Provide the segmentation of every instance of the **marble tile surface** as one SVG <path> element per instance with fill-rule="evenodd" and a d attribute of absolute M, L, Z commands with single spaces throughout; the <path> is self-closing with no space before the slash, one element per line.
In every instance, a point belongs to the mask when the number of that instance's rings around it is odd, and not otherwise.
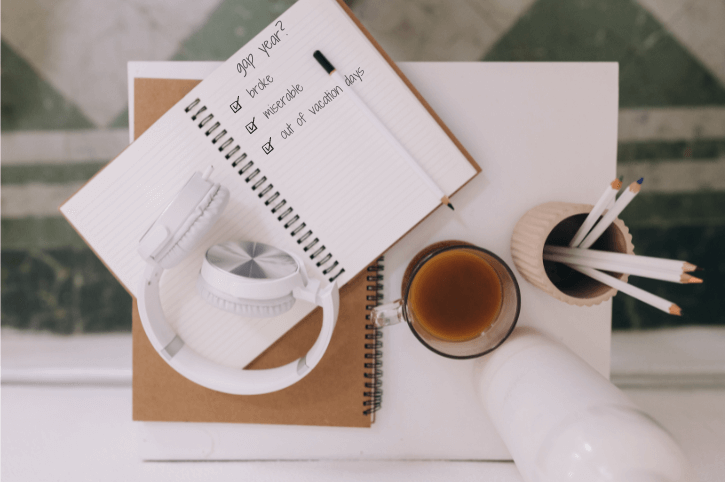
<path fill-rule="evenodd" d="M 725 138 L 725 106 L 705 106 L 701 107 L 669 107 L 620 109 L 618 138 L 620 142 L 665 141 L 701 139 L 720 139 Z"/>
<path fill-rule="evenodd" d="M 163 0 L 137 0 L 129 2 L 120 2 L 112 0 L 7 0 L 3 3 L 2 38 L 17 52 L 30 62 L 40 75 L 65 96 L 75 102 L 87 117 L 98 127 L 106 126 L 126 106 L 126 63 L 130 60 L 165 60 L 174 54 L 183 40 L 202 25 L 211 11 L 219 4 L 220 0 L 197 0 L 181 5 Z"/>
<path fill-rule="evenodd" d="M 722 29 L 725 24 L 725 3 L 720 1 L 706 0 L 639 0 L 641 4 L 659 18 L 678 40 L 684 45 L 718 77 L 721 82 L 725 82 L 725 35 L 713 34 L 717 32 L 722 33 Z"/>
<path fill-rule="evenodd" d="M 637 0 L 637 2 L 664 23 L 668 22 L 689 0 Z"/>
<path fill-rule="evenodd" d="M 353 4 L 353 11 L 395 61 L 470 61 L 479 59 L 515 21 L 534 0 L 519 0 L 508 2 L 497 0 L 391 0 L 383 2 L 376 0 L 359 0 Z"/>

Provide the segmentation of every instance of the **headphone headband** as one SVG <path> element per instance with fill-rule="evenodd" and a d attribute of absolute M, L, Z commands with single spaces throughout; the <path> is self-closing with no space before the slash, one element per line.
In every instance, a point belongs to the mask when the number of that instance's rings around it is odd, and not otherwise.
<path fill-rule="evenodd" d="M 338 314 L 339 292 L 335 281 L 321 290 L 319 280 L 309 280 L 302 260 L 294 254 L 264 244 L 243 241 L 215 245 L 206 252 L 198 283 L 204 297 L 221 308 L 251 316 L 269 316 L 290 309 L 295 299 L 302 299 L 323 307 L 323 323 L 319 336 L 308 353 L 296 361 L 277 368 L 260 370 L 246 370 L 219 365 L 203 357 L 190 348 L 175 332 L 165 317 L 160 299 L 159 282 L 165 268 L 172 267 L 191 252 L 221 215 L 229 199 L 229 192 L 223 187 L 208 180 L 212 167 L 203 173 L 195 173 L 140 240 L 138 251 L 147 264 L 138 294 L 138 308 L 143 327 L 152 345 L 167 363 L 181 375 L 202 386 L 229 394 L 250 395 L 273 392 L 287 387 L 302 379 L 320 361 L 330 342 Z"/>
<path fill-rule="evenodd" d="M 166 320 L 161 305 L 159 293 L 159 281 L 164 270 L 158 265 L 149 264 L 144 274 L 143 285 L 139 291 L 138 307 L 143 327 L 151 343 L 169 365 L 181 375 L 198 384 L 210 389 L 226 393 L 240 395 L 251 395 L 267 393 L 283 389 L 302 379 L 320 361 L 330 342 L 339 310 L 339 290 L 335 282 L 320 290 L 318 280 L 312 280 L 305 285 L 294 289 L 293 294 L 294 298 L 310 301 L 323 308 L 323 323 L 319 336 L 307 354 L 297 360 L 277 368 L 257 370 L 247 370 L 228 367 L 214 363 L 195 352 L 176 334 Z"/>

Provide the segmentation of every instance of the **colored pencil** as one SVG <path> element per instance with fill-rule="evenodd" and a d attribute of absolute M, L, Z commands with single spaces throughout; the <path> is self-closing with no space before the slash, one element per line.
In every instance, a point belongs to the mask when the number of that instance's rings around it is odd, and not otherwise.
<path fill-rule="evenodd" d="M 544 260 L 587 267 L 617 273 L 624 273 L 636 276 L 683 284 L 689 284 L 702 283 L 701 279 L 682 272 L 666 271 L 631 265 L 624 263 L 600 260 L 569 255 L 553 254 L 543 253 Z"/>
<path fill-rule="evenodd" d="M 544 254 L 570 255 L 575 257 L 592 259 L 646 268 L 651 270 L 668 271 L 678 274 L 699 270 L 696 265 L 683 261 L 636 255 L 589 249 L 564 247 L 560 246 L 544 245 Z"/>
<path fill-rule="evenodd" d="M 663 311 L 670 314 L 681 316 L 681 308 L 671 302 L 646 291 L 631 285 L 611 276 L 591 268 L 566 263 L 568 266 L 598 281 L 650 305 Z"/>
<path fill-rule="evenodd" d="M 429 175 L 425 172 L 418 162 L 414 159 L 401 143 L 396 139 L 392 133 L 367 106 L 359 97 L 351 87 L 346 90 L 350 95 L 350 97 L 357 106 L 368 118 L 379 131 L 407 162 L 410 166 L 418 175 L 440 199 L 441 203 L 448 206 L 449 208 L 454 209 L 448 197 Z M 330 76 L 340 83 L 344 83 L 344 79 L 324 55 L 318 50 L 313 53 L 313 56 L 320 64 Z"/>
<path fill-rule="evenodd" d="M 604 191 L 574 236 L 569 244 L 570 247 L 574 247 L 578 246 L 589 232 L 611 201 L 615 198 L 617 193 L 622 186 L 622 182 L 618 179 L 614 179 Z"/>
<path fill-rule="evenodd" d="M 589 248 L 602 234 L 640 191 L 643 178 L 632 183 L 620 196 L 615 203 L 612 209 L 607 212 L 595 225 L 590 232 L 579 245 L 580 248 Z"/>

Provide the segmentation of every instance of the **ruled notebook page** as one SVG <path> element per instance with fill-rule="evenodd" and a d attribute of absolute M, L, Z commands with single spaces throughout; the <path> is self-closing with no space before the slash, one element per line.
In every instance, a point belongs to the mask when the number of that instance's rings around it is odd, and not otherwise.
<path fill-rule="evenodd" d="M 475 174 L 474 168 L 336 2 L 332 0 L 300 0 L 240 50 L 185 97 L 61 208 L 63 213 L 120 280 L 135 294 L 145 265 L 136 251 L 139 239 L 192 174 L 214 164 L 211 179 L 226 186 L 231 192 L 230 203 L 219 221 L 191 255 L 161 279 L 162 303 L 168 320 L 191 347 L 213 361 L 231 366 L 245 366 L 314 308 L 299 300 L 291 311 L 275 319 L 247 319 L 210 307 L 196 293 L 195 285 L 204 251 L 215 243 L 240 239 L 259 241 L 295 252 L 304 259 L 309 275 L 325 283 L 334 275 L 342 286 L 440 204 L 439 200 L 346 94 L 352 88 L 446 193 L 453 193 Z M 337 85 L 312 57 L 314 50 L 321 50 L 343 76 L 356 80 L 351 85 Z M 212 118 L 200 129 L 199 124 L 211 114 Z M 219 127 L 205 135 L 218 121 Z M 211 141 L 226 130 L 215 144 Z M 310 231 L 302 244 L 297 242 Z M 245 159 L 232 166 L 245 153 Z"/>

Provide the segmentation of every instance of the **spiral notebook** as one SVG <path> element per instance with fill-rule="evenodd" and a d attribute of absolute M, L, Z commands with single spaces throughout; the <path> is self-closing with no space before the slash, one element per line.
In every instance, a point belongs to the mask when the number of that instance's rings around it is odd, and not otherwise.
<path fill-rule="evenodd" d="M 144 266 L 136 251 L 138 240 L 193 172 L 214 165 L 211 179 L 228 187 L 232 196 L 225 212 L 195 251 L 161 280 L 161 299 L 168 321 L 191 348 L 212 361 L 232 367 L 245 367 L 314 309 L 310 303 L 298 302 L 292 310 L 274 319 L 246 319 L 211 308 L 196 294 L 195 281 L 205 247 L 229 239 L 252 239 L 295 252 L 303 258 L 309 275 L 325 283 L 336 281 L 343 286 L 439 205 L 439 200 L 345 93 L 353 88 L 443 190 L 451 195 L 481 170 L 414 89 L 361 26 L 341 0 L 300 0 L 187 94 L 121 154 L 60 208 L 63 214 L 128 290 L 135 294 Z M 311 55 L 316 50 L 321 50 L 347 79 L 344 85 L 336 85 Z M 207 322 L 213 309 L 213 326 Z"/>
<path fill-rule="evenodd" d="M 337 326 L 325 357 L 310 375 L 286 390 L 259 396 L 232 396 L 210 390 L 193 383 L 180 376 L 163 361 L 150 343 L 141 325 L 136 303 L 133 308 L 133 419 L 137 421 L 286 424 L 327 426 L 368 427 L 374 420 L 374 414 L 381 406 L 381 379 L 382 347 L 381 334 L 369 322 L 369 312 L 382 298 L 382 279 L 384 267 L 381 258 L 345 285 L 340 292 L 340 310 Z M 191 78 L 202 78 L 209 67 L 192 63 L 174 62 L 148 62 L 129 65 L 130 107 L 129 112 L 132 140 L 138 137 L 200 81 Z M 307 316 L 246 367 L 250 369 L 270 368 L 283 365 L 304 355 L 312 346 L 320 330 L 322 319 L 321 313 L 317 309 Z M 172 77 L 181 75 L 190 79 L 148 78 L 154 75 Z"/>

